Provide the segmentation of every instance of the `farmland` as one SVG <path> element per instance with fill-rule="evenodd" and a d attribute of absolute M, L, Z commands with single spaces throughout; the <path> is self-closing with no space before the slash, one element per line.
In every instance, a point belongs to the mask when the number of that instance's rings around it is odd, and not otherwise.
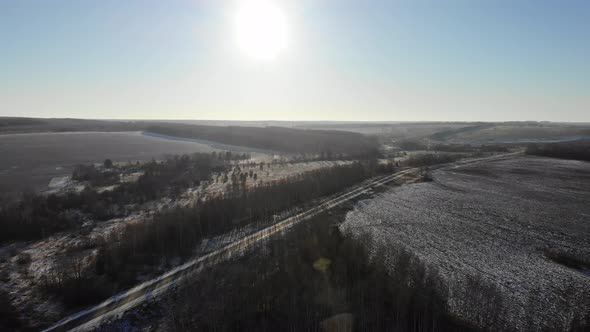
<path fill-rule="evenodd" d="M 587 268 L 590 255 L 590 166 L 587 162 L 533 157 L 520 157 L 511 159 L 444 168 L 432 172 L 433 181 L 395 188 L 372 199 L 360 202 L 340 227 L 342 231 L 363 240 L 372 253 L 384 254 L 389 268 L 395 269 L 397 251 L 407 250 L 417 255 L 424 263 L 440 272 L 449 290 L 449 305 L 455 314 L 478 325 L 525 330 L 535 327 L 553 330 L 566 330 L 572 320 L 578 319 L 590 309 L 590 279 Z M 577 264 L 570 264 L 556 257 L 569 257 Z M 495 317 L 485 317 L 489 312 L 494 312 Z"/>
<path fill-rule="evenodd" d="M 75 133 L 41 133 L 0 135 L 0 193 L 12 195 L 19 195 L 25 188 L 38 189 L 44 189 L 53 177 L 69 175 L 76 164 L 85 163 L 101 163 L 104 159 L 109 158 L 115 161 L 123 162 L 139 160 L 144 161 L 161 158 L 167 154 L 175 154 L 214 151 L 210 146 L 194 142 L 176 141 L 146 136 L 138 132 L 77 132 Z"/>

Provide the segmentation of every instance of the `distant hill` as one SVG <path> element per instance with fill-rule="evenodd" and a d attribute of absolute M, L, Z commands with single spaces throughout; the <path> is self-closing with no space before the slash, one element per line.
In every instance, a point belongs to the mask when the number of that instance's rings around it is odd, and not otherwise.
<path fill-rule="evenodd" d="M 325 130 L 308 130 L 279 127 L 250 127 L 230 126 L 226 127 L 173 124 L 159 124 L 147 127 L 147 131 L 165 135 L 188 138 L 207 140 L 226 144 L 252 147 L 262 149 L 293 153 L 311 153 L 324 154 L 326 158 L 339 156 L 358 157 L 376 156 L 378 149 L 376 139 L 357 133 L 343 131 Z"/>
<path fill-rule="evenodd" d="M 164 135 L 195 139 L 207 140 L 219 143 L 292 153 L 318 153 L 343 154 L 361 156 L 375 153 L 376 141 L 365 135 L 370 135 L 393 140 L 426 138 L 443 143 L 460 144 L 514 143 L 519 144 L 535 142 L 563 141 L 590 138 L 590 123 L 561 123 L 528 121 L 523 122 L 326 122 L 244 121 L 220 121 L 192 120 L 188 121 L 172 120 L 149 121 L 145 120 L 95 120 L 73 119 L 48 119 L 13 117 L 0 117 L 0 134 L 44 132 L 74 132 L 93 131 L 106 132 L 129 131 L 148 131 Z"/>
<path fill-rule="evenodd" d="M 435 133 L 428 137 L 433 140 L 454 143 L 523 143 L 535 141 L 549 141 L 572 140 L 581 139 L 586 137 L 590 137 L 590 124 L 533 122 L 501 122 L 497 123 L 484 123 L 446 130 Z"/>
<path fill-rule="evenodd" d="M 34 118 L 12 117 L 0 117 L 0 134 L 30 133 L 41 132 L 69 132 L 92 131 L 140 131 L 148 125 L 135 121 L 119 121 L 72 119 L 65 118 L 61 119 L 44 119 Z"/>
<path fill-rule="evenodd" d="M 46 124 L 47 122 L 43 120 L 34 118 L 29 118 L 9 117 L 0 117 L 0 130 L 2 130 L 2 128 L 19 127 L 28 126 L 40 126 Z"/>

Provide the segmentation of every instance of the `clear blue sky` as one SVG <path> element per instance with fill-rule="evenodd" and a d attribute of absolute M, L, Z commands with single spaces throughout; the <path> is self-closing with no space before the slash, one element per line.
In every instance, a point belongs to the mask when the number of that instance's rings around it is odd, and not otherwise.
<path fill-rule="evenodd" d="M 63 0 L 0 0 L 0 116 L 37 116 L 44 117 L 275 120 L 481 120 L 485 121 L 512 120 L 590 121 L 590 1 L 500 0 L 397 0 L 381 1 L 313 0 L 274 0 L 283 12 L 288 26 L 287 47 L 272 61 L 261 61 L 247 57 L 236 46 L 234 20 L 239 1 L 197 0 L 158 1 L 146 0 L 67 1 Z"/>

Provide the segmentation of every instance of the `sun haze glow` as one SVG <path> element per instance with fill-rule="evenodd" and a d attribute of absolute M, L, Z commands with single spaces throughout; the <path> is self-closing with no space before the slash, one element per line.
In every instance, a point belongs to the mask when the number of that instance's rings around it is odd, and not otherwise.
<path fill-rule="evenodd" d="M 286 18 L 282 10 L 269 0 L 246 0 L 240 2 L 235 18 L 236 38 L 239 49 L 245 54 L 257 60 L 273 60 L 287 47 L 287 23 Z"/>

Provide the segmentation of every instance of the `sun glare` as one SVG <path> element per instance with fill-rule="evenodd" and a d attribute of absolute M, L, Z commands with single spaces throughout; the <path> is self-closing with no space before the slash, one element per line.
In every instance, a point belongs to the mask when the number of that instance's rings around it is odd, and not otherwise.
<path fill-rule="evenodd" d="M 269 0 L 245 0 L 240 2 L 235 19 L 236 37 L 239 49 L 245 54 L 257 60 L 271 60 L 276 58 L 287 46 L 287 24 L 285 16 L 281 9 Z"/>

